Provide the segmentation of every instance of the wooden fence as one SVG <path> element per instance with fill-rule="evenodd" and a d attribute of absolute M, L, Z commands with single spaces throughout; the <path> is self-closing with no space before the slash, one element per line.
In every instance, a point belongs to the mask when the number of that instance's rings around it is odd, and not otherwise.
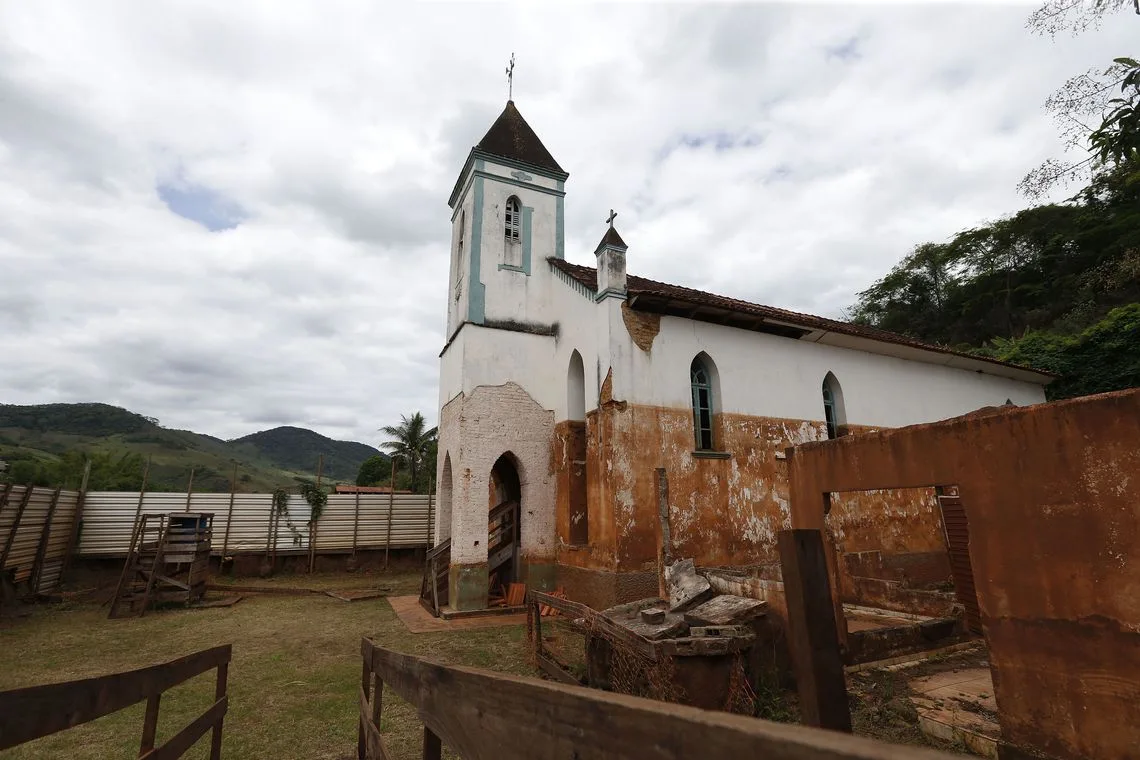
<path fill-rule="evenodd" d="M 227 686 L 228 665 L 231 659 L 231 644 L 205 650 L 162 664 L 131 671 L 86 679 L 0 692 L 0 751 L 91 721 L 146 700 L 147 704 L 138 757 L 148 760 L 165 760 L 182 757 L 207 731 L 212 731 L 210 760 L 221 758 L 222 724 L 228 707 Z M 214 704 L 161 746 L 155 747 L 160 700 L 163 692 L 200 674 L 217 668 Z"/>
<path fill-rule="evenodd" d="M 837 732 L 778 723 L 546 681 L 436 663 L 383 649 L 364 637 L 361 646 L 363 661 L 360 700 L 358 755 L 359 760 L 388 760 L 389 756 L 379 729 L 385 685 L 416 710 L 424 724 L 423 757 L 428 760 L 440 759 L 443 744 L 466 760 L 561 760 L 565 758 L 620 760 L 690 760 L 694 758 L 782 758 L 789 760 L 951 760 L 955 756 L 907 746 L 893 745 Z"/>

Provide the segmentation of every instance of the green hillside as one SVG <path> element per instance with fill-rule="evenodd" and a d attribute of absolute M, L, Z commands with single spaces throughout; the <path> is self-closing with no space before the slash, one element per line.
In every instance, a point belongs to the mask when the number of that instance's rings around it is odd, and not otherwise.
<path fill-rule="evenodd" d="M 314 478 L 319 453 L 326 454 L 325 481 L 353 481 L 361 463 L 378 450 L 360 443 L 336 441 L 306 429 L 278 428 L 231 442 L 189 431 L 162 428 L 156 420 L 104 403 L 23 405 L 0 405 L 0 458 L 9 466 L 0 478 L 46 486 L 78 487 L 85 461 L 92 460 L 91 490 L 134 490 L 140 487 L 146 460 L 151 461 L 147 490 L 185 491 L 192 471 L 194 492 L 228 492 L 236 464 L 240 492 L 266 491 L 295 484 L 298 477 Z"/>
<path fill-rule="evenodd" d="M 378 453 L 377 449 L 362 443 L 347 441 L 335 441 L 308 429 L 284 426 L 241 437 L 230 442 L 232 449 L 251 452 L 251 456 L 260 457 L 282 468 L 315 475 L 319 457 L 323 454 L 323 472 L 326 477 L 340 480 L 353 481 L 356 477 L 362 462 Z"/>

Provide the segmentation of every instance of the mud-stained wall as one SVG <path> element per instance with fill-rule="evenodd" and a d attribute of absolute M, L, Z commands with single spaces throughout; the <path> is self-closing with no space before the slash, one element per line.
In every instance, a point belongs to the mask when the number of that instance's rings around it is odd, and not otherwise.
<path fill-rule="evenodd" d="M 953 584 L 940 509 L 934 488 L 919 489 L 892 489 L 832 494 L 826 522 L 831 543 L 836 553 L 839 589 L 841 601 L 919 614 L 940 615 L 948 613 L 953 603 Z"/>
<path fill-rule="evenodd" d="M 824 528 L 823 493 L 838 491 L 957 484 L 969 525 L 969 555 L 987 642 L 1004 739 L 1018 746 L 1066 759 L 1135 757 L 1140 743 L 1140 725 L 1133 714 L 1140 699 L 1140 515 L 1140 393 L 1140 389 L 1021 408 L 802 446 L 792 451 L 789 461 L 795 527 Z"/>
<path fill-rule="evenodd" d="M 587 452 L 585 421 L 568 420 L 555 424 L 551 462 L 555 472 L 556 496 L 556 523 L 560 545 L 583 546 L 589 542 L 589 522 L 587 504 L 586 460 Z"/>

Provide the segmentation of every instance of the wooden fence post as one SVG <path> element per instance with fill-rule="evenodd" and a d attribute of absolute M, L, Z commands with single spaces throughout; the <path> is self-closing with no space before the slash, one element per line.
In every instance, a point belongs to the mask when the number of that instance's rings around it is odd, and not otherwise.
<path fill-rule="evenodd" d="M 309 541 L 309 564 L 308 571 L 310 574 L 314 572 L 317 529 L 317 524 L 320 516 L 314 517 L 311 516 L 310 522 Z M 321 488 L 323 469 L 323 454 L 319 454 L 316 483 L 316 490 L 319 492 Z"/>
<path fill-rule="evenodd" d="M 368 658 L 362 655 L 362 670 L 360 686 L 365 700 L 369 698 L 369 692 L 371 684 L 371 664 Z M 360 714 L 358 724 L 358 741 L 357 752 L 358 760 L 366 760 L 366 744 L 364 718 L 363 714 Z M 361 707 L 360 712 L 364 712 Z"/>
<path fill-rule="evenodd" d="M 161 692 L 153 694 L 149 697 L 147 702 L 142 735 L 139 751 L 139 757 L 143 756 L 147 752 L 154 749 L 160 705 Z"/>
<path fill-rule="evenodd" d="M 32 485 L 27 485 L 19 505 L 8 536 L 5 543 L 2 553 L 0 553 L 0 572 L 2 572 L 14 542 L 21 520 L 34 489 Z"/>
<path fill-rule="evenodd" d="M 423 730 L 423 760 L 441 760 L 442 754 L 442 748 L 440 738 L 434 734 L 429 727 L 425 724 Z"/>
<path fill-rule="evenodd" d="M 212 730 L 210 760 L 220 760 L 221 756 L 222 734 L 224 715 L 219 717 Z M 227 691 L 228 672 L 229 660 L 218 666 L 215 694 L 215 703 L 226 697 Z"/>
<path fill-rule="evenodd" d="M 358 537 L 358 532 L 360 505 L 360 493 L 358 489 L 354 495 L 354 515 L 353 534 L 351 554 L 350 556 L 354 558 L 357 549 Z"/>
<path fill-rule="evenodd" d="M 394 491 L 396 468 L 396 459 L 393 455 L 391 458 L 391 472 L 387 521 L 387 532 L 385 548 L 384 570 L 388 569 L 391 537 L 394 499 Z"/>
<path fill-rule="evenodd" d="M 89 457 L 86 462 L 77 500 L 76 510 L 72 525 L 71 533 L 61 568 L 60 579 L 60 585 L 64 582 L 73 554 L 78 553 L 78 543 L 80 536 L 91 467 L 91 461 Z"/>
<path fill-rule="evenodd" d="M 821 531 L 812 529 L 794 529 L 779 531 L 778 542 L 787 605 L 789 642 L 794 662 L 803 724 L 851 733 L 851 717 L 828 572 Z"/>
<path fill-rule="evenodd" d="M 39 586 L 51 532 L 52 522 L 63 487 L 57 487 L 53 493 L 49 507 L 42 530 L 30 577 L 30 588 L 33 594 L 37 593 Z"/>
<path fill-rule="evenodd" d="M 224 563 L 228 548 L 228 540 L 230 532 L 235 499 L 238 466 L 235 461 L 231 483 L 230 496 L 221 559 L 219 566 L 219 571 L 221 568 L 221 564 Z"/>
<path fill-rule="evenodd" d="M 193 482 L 196 468 L 192 467 L 190 473 L 188 482 L 186 503 L 184 511 L 189 513 L 191 504 Z"/>

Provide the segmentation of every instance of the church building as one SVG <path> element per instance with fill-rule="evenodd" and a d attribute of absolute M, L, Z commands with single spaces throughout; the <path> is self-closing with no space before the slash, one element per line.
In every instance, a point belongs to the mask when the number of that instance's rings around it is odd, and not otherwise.
<path fill-rule="evenodd" d="M 657 594 L 656 566 L 659 541 L 667 541 L 669 554 L 707 566 L 757 567 L 777 563 L 776 532 L 790 525 L 784 449 L 809 441 L 944 419 L 990 406 L 1042 403 L 1050 375 L 864 327 L 636 277 L 637 244 L 628 247 L 611 219 L 588 267 L 567 261 L 565 247 L 566 173 L 509 100 L 506 107 L 468 156 L 451 193 L 452 227 L 446 342 L 440 355 L 437 544 L 450 539 L 449 604 L 456 611 L 484 608 L 491 590 L 519 581 L 539 590 L 563 586 L 569 597 L 598 608 Z M 659 513 L 658 469 L 668 484 L 665 514 Z M 609 203 L 598 202 L 599 222 Z"/>

